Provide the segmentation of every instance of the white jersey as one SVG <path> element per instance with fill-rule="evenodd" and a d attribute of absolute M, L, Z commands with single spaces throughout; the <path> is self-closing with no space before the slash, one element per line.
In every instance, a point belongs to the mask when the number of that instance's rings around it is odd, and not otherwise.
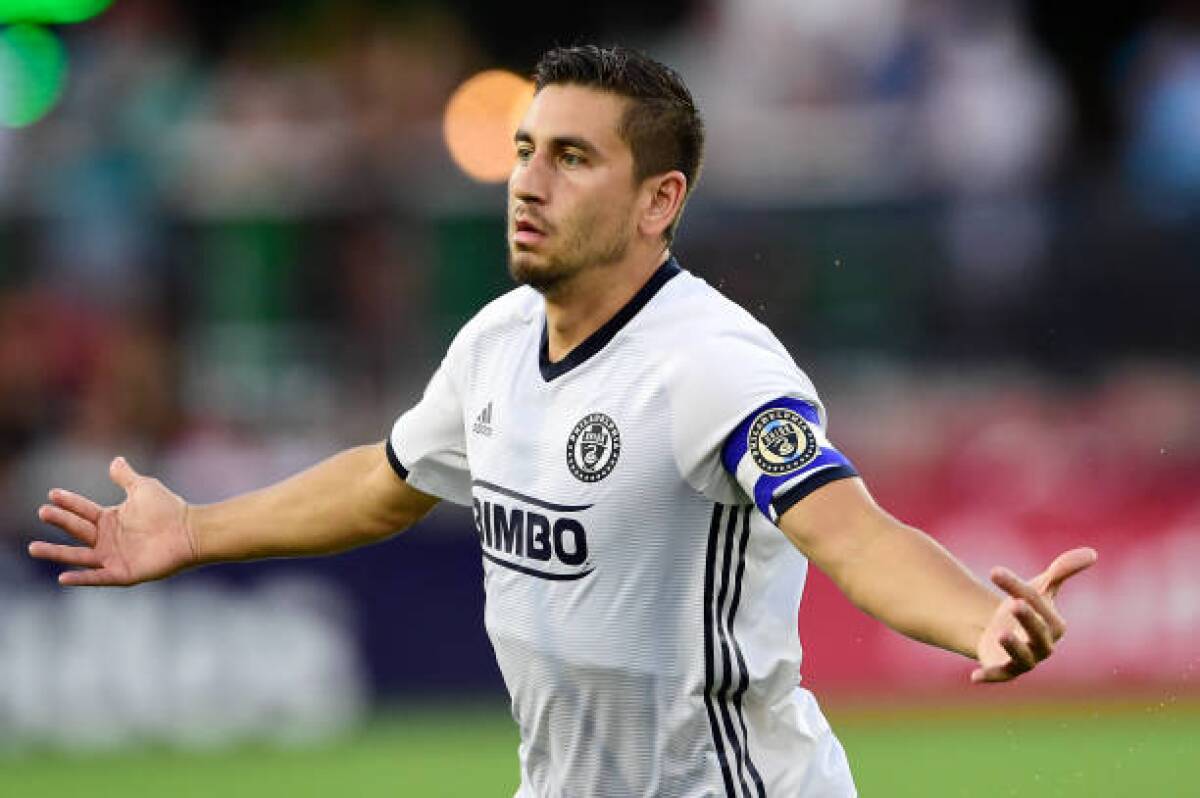
<path fill-rule="evenodd" d="M 548 360 L 543 298 L 531 288 L 521 287 L 488 304 L 457 336 L 419 404 L 397 420 L 387 446 L 393 467 L 418 490 L 473 508 L 484 561 L 485 620 L 520 730 L 521 798 L 768 796 L 839 798 L 856 795 L 844 754 L 810 693 L 799 686 L 801 650 L 796 621 L 808 562 L 774 525 L 776 517 L 814 488 L 855 472 L 824 436 L 825 414 L 811 383 L 765 326 L 670 259 L 614 318 L 557 364 Z"/>

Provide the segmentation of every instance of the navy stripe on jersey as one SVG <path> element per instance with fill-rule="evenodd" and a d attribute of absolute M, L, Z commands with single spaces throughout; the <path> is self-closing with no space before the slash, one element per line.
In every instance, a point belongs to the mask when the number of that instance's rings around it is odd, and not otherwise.
<path fill-rule="evenodd" d="M 608 321 L 572 350 L 562 359 L 556 362 L 549 361 L 548 330 L 543 320 L 539 356 L 539 369 L 544 380 L 548 382 L 568 372 L 600 351 L 652 299 L 665 284 L 683 271 L 673 256 L 660 265 L 638 292 Z"/>
<path fill-rule="evenodd" d="M 409 472 L 400 461 L 395 451 L 389 436 L 385 447 L 388 460 L 391 466 L 402 480 L 407 480 Z"/>
<path fill-rule="evenodd" d="M 811 403 L 791 397 L 780 397 L 757 408 L 744 419 L 727 438 L 721 452 L 722 465 L 737 480 L 739 467 L 749 458 L 752 474 L 752 484 L 743 482 L 742 486 L 753 499 L 755 504 L 765 516 L 776 522 L 781 514 L 814 490 L 836 479 L 857 476 L 857 472 L 846 457 L 826 441 L 820 444 L 807 462 L 785 473 L 766 473 L 759 458 L 749 451 L 751 431 L 760 416 L 769 411 L 779 409 L 793 412 L 804 421 L 797 421 L 795 427 L 807 423 L 812 429 L 807 434 L 820 428 L 818 409 Z M 785 495 L 789 498 L 787 502 L 778 501 Z M 818 431 L 816 440 L 824 440 Z"/>
<path fill-rule="evenodd" d="M 712 598 L 715 579 L 717 540 L 720 533 L 723 505 L 715 504 L 709 534 L 704 585 L 704 630 L 705 676 L 704 699 L 710 727 L 720 766 L 727 796 L 736 798 L 730 765 L 726 752 L 724 739 L 718 722 L 714 704 L 715 660 Z"/>
<path fill-rule="evenodd" d="M 726 597 L 729 586 L 730 569 L 732 560 L 734 534 L 741 508 L 731 508 L 725 528 L 724 538 L 724 554 L 721 572 L 721 583 L 714 611 L 717 617 L 717 633 L 721 650 L 723 678 L 718 693 L 720 712 L 724 729 L 733 750 L 743 794 L 747 791 L 744 772 L 743 751 L 740 739 L 734 727 L 728 700 L 732 676 L 731 655 L 729 641 L 731 633 L 722 617 L 722 609 L 725 605 Z"/>
<path fill-rule="evenodd" d="M 742 583 L 746 562 L 746 551 L 750 534 L 750 517 L 754 507 L 746 506 L 742 518 L 742 530 L 738 550 L 738 563 L 735 578 L 735 586 L 728 617 L 728 625 L 735 655 L 740 669 L 740 680 L 733 695 L 733 702 L 741 728 L 742 737 L 746 740 L 746 748 L 745 759 L 747 767 L 756 786 L 758 798 L 765 798 L 765 789 L 760 775 L 749 755 L 749 738 L 742 705 L 743 698 L 749 684 L 749 673 L 741 650 L 733 634 L 733 625 L 740 599 Z"/>
<path fill-rule="evenodd" d="M 762 778 L 750 757 L 742 699 L 749 682 L 748 669 L 734 633 L 734 623 L 741 594 L 741 584 L 745 569 L 745 554 L 750 532 L 749 517 L 754 508 L 750 505 L 726 508 L 719 504 L 714 509 L 708 545 L 705 579 L 705 702 L 711 731 L 718 755 L 727 796 L 758 796 L 766 798 Z M 720 648 L 721 678 L 718 688 L 716 669 L 718 644 Z M 722 518 L 726 509 L 729 513 L 722 525 Z M 723 525 L 725 531 L 723 545 L 721 539 Z"/>

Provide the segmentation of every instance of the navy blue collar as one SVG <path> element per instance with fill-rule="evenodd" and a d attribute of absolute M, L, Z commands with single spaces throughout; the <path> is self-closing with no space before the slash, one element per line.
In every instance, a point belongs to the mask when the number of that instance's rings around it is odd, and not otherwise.
<path fill-rule="evenodd" d="M 683 270 L 673 256 L 665 261 L 631 299 L 614 316 L 557 362 L 550 362 L 548 350 L 548 326 L 544 318 L 540 345 L 539 368 L 544 380 L 548 382 L 570 371 L 603 349 L 616 334 L 633 319 L 636 315 L 658 292 L 665 284 Z"/>

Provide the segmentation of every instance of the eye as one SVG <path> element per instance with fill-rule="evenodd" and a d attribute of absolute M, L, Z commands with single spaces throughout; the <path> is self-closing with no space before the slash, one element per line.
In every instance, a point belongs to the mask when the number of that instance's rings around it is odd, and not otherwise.
<path fill-rule="evenodd" d="M 560 162 L 565 166 L 569 168 L 574 168 L 585 164 L 585 158 L 579 153 L 572 151 L 564 151 L 560 157 Z"/>
<path fill-rule="evenodd" d="M 520 162 L 524 163 L 529 161 L 532 157 L 533 153 L 533 146 L 527 143 L 519 143 L 516 148 L 516 159 Z"/>

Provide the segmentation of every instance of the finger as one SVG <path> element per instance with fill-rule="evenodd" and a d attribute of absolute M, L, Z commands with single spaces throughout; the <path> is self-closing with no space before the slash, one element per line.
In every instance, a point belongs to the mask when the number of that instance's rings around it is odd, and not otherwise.
<path fill-rule="evenodd" d="M 103 508 L 91 500 L 81 495 L 62 489 L 54 489 L 49 492 L 49 498 L 51 502 L 93 523 L 97 523 Z"/>
<path fill-rule="evenodd" d="M 978 668 L 973 671 L 970 676 L 972 683 L 989 683 L 1009 681 L 1030 670 L 1033 666 L 1020 662 L 1021 654 L 1020 648 L 1023 644 L 1018 641 L 1012 633 L 1008 633 L 998 641 L 1010 655 L 1009 661 L 999 665 Z"/>
<path fill-rule="evenodd" d="M 1036 588 L 1034 583 L 1024 581 L 1011 571 L 1002 567 L 993 568 L 991 576 L 992 582 L 1014 598 L 1026 602 L 1049 626 L 1053 641 L 1061 638 L 1066 628 L 1065 621 L 1055 608 L 1052 601 Z"/>
<path fill-rule="evenodd" d="M 97 532 L 95 524 L 65 509 L 51 505 L 42 505 L 37 512 L 40 520 L 58 527 L 84 544 L 91 546 L 96 542 Z"/>
<path fill-rule="evenodd" d="M 112 572 L 98 568 L 79 570 L 66 571 L 58 575 L 59 585 L 77 587 L 88 586 L 123 586 L 127 583 L 116 577 Z"/>
<path fill-rule="evenodd" d="M 111 462 L 109 471 L 111 480 L 127 492 L 132 488 L 136 481 L 140 476 L 133 468 L 124 457 L 117 457 Z"/>
<path fill-rule="evenodd" d="M 100 559 L 95 550 L 88 547 L 54 544 L 43 541 L 35 541 L 29 544 L 28 551 L 31 556 L 38 559 L 46 560 L 69 566 L 95 568 L 100 566 Z"/>
<path fill-rule="evenodd" d="M 1040 586 L 1044 583 L 1044 591 L 1052 597 L 1056 595 L 1062 584 L 1069 578 L 1085 570 L 1095 564 L 1098 559 L 1098 552 L 1090 547 L 1083 547 L 1070 550 L 1058 556 L 1044 572 L 1035 580 Z"/>
<path fill-rule="evenodd" d="M 1019 674 L 1011 671 L 1011 662 L 998 666 L 993 666 L 986 668 L 977 668 L 971 673 L 970 677 L 971 683 L 993 683 L 1009 681 L 1013 679 Z"/>
<path fill-rule="evenodd" d="M 1036 611 L 1022 600 L 1017 600 L 1013 609 L 1013 614 L 1029 637 L 1027 644 L 1036 661 L 1040 662 L 1050 656 L 1053 651 L 1054 639 L 1048 624 Z"/>
<path fill-rule="evenodd" d="M 1028 644 L 1011 631 L 1001 636 L 999 643 L 1010 656 L 1011 661 L 1006 667 L 1014 676 L 1032 669 L 1037 662 Z"/>

